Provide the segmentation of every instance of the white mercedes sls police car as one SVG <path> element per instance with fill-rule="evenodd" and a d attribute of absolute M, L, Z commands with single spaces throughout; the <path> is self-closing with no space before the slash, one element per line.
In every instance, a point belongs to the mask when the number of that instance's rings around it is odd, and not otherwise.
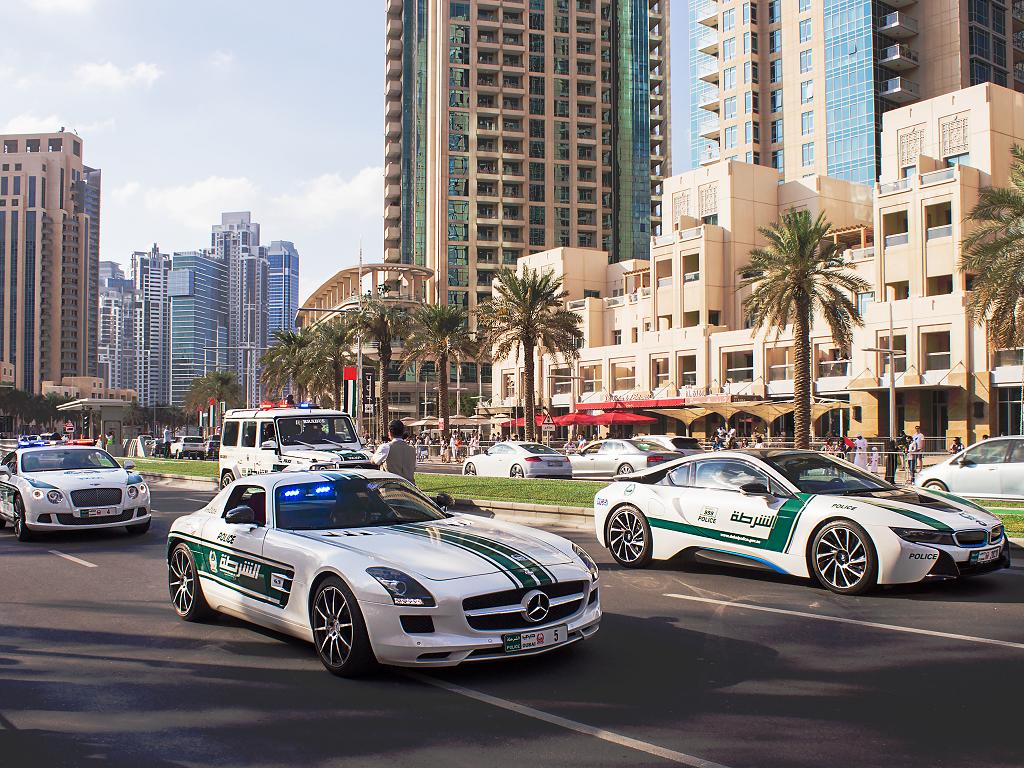
<path fill-rule="evenodd" d="M 1000 520 L 972 503 L 940 491 L 897 488 L 846 462 L 815 451 L 760 449 L 694 455 L 655 469 L 620 478 L 595 496 L 596 537 L 620 565 L 635 569 L 682 554 L 708 561 L 756 567 L 800 577 L 815 577 L 824 587 L 841 594 L 860 594 L 879 584 L 906 584 L 933 578 L 954 578 L 1010 567 L 1009 543 Z"/>
<path fill-rule="evenodd" d="M 212 610 L 312 641 L 324 666 L 336 675 L 355 676 L 377 662 L 392 665 L 431 667 L 536 654 L 575 643 L 596 633 L 601 618 L 597 566 L 584 550 L 556 535 L 513 524 L 444 511 L 450 498 L 431 499 L 398 476 L 375 470 L 270 473 L 235 480 L 199 511 L 177 519 L 170 528 L 167 550 L 169 593 L 175 611 L 185 620 L 197 620 Z"/>
<path fill-rule="evenodd" d="M 130 533 L 141 534 L 148 530 L 151 522 L 149 489 L 140 474 L 135 473 L 131 461 L 123 468 L 104 450 L 90 446 L 58 446 L 19 448 L 6 454 L 0 463 L 0 529 L 10 522 L 18 539 L 26 542 L 36 532 L 125 526 Z"/>

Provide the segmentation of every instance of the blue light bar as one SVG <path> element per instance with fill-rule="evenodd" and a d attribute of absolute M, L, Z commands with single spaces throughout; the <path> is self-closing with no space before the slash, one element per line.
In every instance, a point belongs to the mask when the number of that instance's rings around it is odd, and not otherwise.
<path fill-rule="evenodd" d="M 297 488 L 292 488 L 284 491 L 283 496 L 289 498 L 299 496 L 301 493 L 301 489 Z"/>
<path fill-rule="evenodd" d="M 319 495 L 330 493 L 333 491 L 333 487 L 329 485 L 325 485 L 323 486 L 318 486 L 314 489 L 314 493 Z"/>
<path fill-rule="evenodd" d="M 314 404 L 309 402 L 303 402 L 298 405 L 299 408 L 309 409 L 314 407 Z"/>

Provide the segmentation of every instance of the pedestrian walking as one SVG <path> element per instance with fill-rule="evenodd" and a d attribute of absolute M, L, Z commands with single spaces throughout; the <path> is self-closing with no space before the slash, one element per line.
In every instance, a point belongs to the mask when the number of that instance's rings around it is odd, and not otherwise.
<path fill-rule="evenodd" d="M 386 471 L 400 476 L 414 484 L 415 462 L 416 464 L 415 449 L 405 439 L 405 425 L 399 420 L 390 422 L 389 429 L 390 441 L 383 443 L 378 447 L 371 460 L 373 464 Z"/>
<path fill-rule="evenodd" d="M 867 441 L 862 435 L 858 435 L 854 442 L 854 464 L 859 467 L 863 468 L 867 468 L 868 464 L 868 445 Z"/>
<path fill-rule="evenodd" d="M 879 454 L 877 446 L 871 447 L 870 464 L 870 470 L 872 474 L 877 474 L 879 467 Z"/>
<path fill-rule="evenodd" d="M 911 484 L 913 483 L 917 473 L 920 469 L 924 451 L 924 435 L 919 424 L 917 425 L 913 436 L 910 440 L 908 448 L 908 477 Z"/>

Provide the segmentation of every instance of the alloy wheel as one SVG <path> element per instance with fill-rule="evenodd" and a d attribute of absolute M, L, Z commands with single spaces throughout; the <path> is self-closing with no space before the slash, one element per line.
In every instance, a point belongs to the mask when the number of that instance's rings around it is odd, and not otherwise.
<path fill-rule="evenodd" d="M 609 546 L 617 560 L 623 563 L 633 563 L 639 561 L 643 555 L 646 543 L 646 532 L 643 524 L 636 514 L 630 510 L 625 510 L 620 512 L 614 517 L 609 526 Z"/>
<path fill-rule="evenodd" d="M 868 569 L 868 554 L 864 544 L 857 532 L 845 526 L 835 526 L 826 531 L 821 537 L 815 549 L 815 567 L 822 578 L 836 589 L 846 591 L 855 587 L 864 579 Z"/>
<path fill-rule="evenodd" d="M 474 464 L 470 463 L 465 466 L 465 475 L 476 475 L 477 473 Z"/>
<path fill-rule="evenodd" d="M 179 547 L 173 553 L 169 569 L 169 589 L 174 607 L 179 614 L 184 616 L 190 612 L 195 600 L 196 576 L 191 562 L 184 548 Z"/>
<path fill-rule="evenodd" d="M 348 602 L 343 593 L 337 587 L 328 585 L 317 596 L 313 613 L 313 631 L 317 649 L 323 659 L 332 667 L 339 667 L 345 664 L 352 650 L 354 635 L 352 616 Z"/>

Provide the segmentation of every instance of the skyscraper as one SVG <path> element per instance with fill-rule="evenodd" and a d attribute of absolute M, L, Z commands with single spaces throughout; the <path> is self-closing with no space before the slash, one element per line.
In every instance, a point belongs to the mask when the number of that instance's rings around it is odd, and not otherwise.
<path fill-rule="evenodd" d="M 132 278 L 138 297 L 136 304 L 135 331 L 136 342 L 135 387 L 141 406 L 165 405 L 170 403 L 169 383 L 170 379 L 170 327 L 171 319 L 168 282 L 172 258 L 160 252 L 155 243 L 149 252 L 135 252 L 132 256 Z"/>
<path fill-rule="evenodd" d="M 488 2 L 422 1 L 388 4 L 386 38 L 385 260 L 434 268 L 437 300 L 470 308 L 489 296 L 494 271 L 526 254 L 558 246 L 604 248 L 612 261 L 649 257 L 650 235 L 659 231 L 661 182 L 670 172 L 668 117 L 668 0 L 495 0 Z"/>
<path fill-rule="evenodd" d="M 81 185 L 84 208 L 91 221 L 88 239 L 89 249 L 95 264 L 99 265 L 102 174 L 101 170 L 84 166 Z M 86 315 L 88 322 L 86 327 L 88 349 L 87 360 L 88 368 L 87 375 L 96 376 L 98 363 L 98 330 L 96 313 L 89 311 Z M 86 282 L 86 297 L 98 297 L 99 287 L 99 278 L 98 269 L 90 269 Z"/>
<path fill-rule="evenodd" d="M 208 251 L 190 251 L 173 254 L 169 279 L 169 292 L 171 308 L 171 333 L 170 401 L 174 405 L 182 405 L 193 379 L 200 377 L 213 370 L 231 370 L 228 340 L 228 264 L 223 258 Z"/>
<path fill-rule="evenodd" d="M 268 338 L 272 341 L 275 332 L 282 330 L 294 330 L 296 315 L 299 305 L 299 254 L 292 242 L 274 240 L 267 249 L 269 284 L 269 305 Z"/>
<path fill-rule="evenodd" d="M 1015 15 L 1010 4 L 985 0 L 900 0 L 887 3 L 858 0 L 772 0 L 758 3 L 698 0 L 689 6 L 690 117 L 693 166 L 706 165 L 722 158 L 775 166 L 790 180 L 816 173 L 872 185 L 879 174 L 882 114 L 888 110 L 987 81 L 1024 89 L 1024 55 L 1011 40 Z"/>
<path fill-rule="evenodd" d="M 82 139 L 64 130 L 53 133 L 0 136 L 0 345 L 0 359 L 14 366 L 14 386 L 39 393 L 43 379 L 61 381 L 65 376 L 87 375 L 96 369 L 96 309 L 98 305 L 98 234 L 99 221 L 98 178 L 95 187 L 86 185 Z"/>
<path fill-rule="evenodd" d="M 267 347 L 269 318 L 268 295 L 269 270 L 266 247 L 260 247 L 260 225 L 252 221 L 250 212 L 228 212 L 222 214 L 222 223 L 213 226 L 211 236 L 212 254 L 224 260 L 227 267 L 228 283 L 228 341 L 229 369 L 235 372 L 249 403 L 258 403 L 261 398 L 259 359 Z"/>
<path fill-rule="evenodd" d="M 112 261 L 100 261 L 99 267 L 98 355 L 97 376 L 103 380 L 107 387 L 119 389 L 134 388 L 137 382 L 135 375 L 136 349 L 135 322 L 137 295 L 133 281 L 127 277 L 119 264 Z"/>

